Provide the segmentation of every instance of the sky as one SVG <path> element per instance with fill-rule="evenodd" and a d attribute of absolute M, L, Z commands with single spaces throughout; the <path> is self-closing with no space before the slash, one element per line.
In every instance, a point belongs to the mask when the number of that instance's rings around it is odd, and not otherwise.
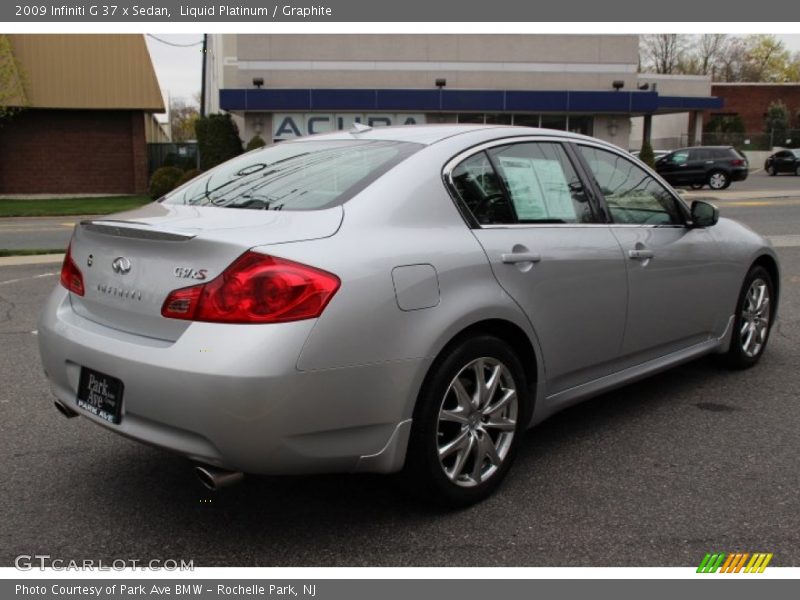
<path fill-rule="evenodd" d="M 202 34 L 158 34 L 154 37 L 148 33 L 146 40 L 164 98 L 166 106 L 170 97 L 173 101 L 179 100 L 189 103 L 194 103 L 194 95 L 200 92 L 202 55 L 201 50 Z M 800 52 L 800 35 L 777 35 L 791 52 Z"/>
<path fill-rule="evenodd" d="M 194 96 L 199 93 L 201 84 L 202 46 L 203 34 L 154 34 L 155 36 L 148 34 L 145 37 L 166 106 L 170 98 L 173 102 L 177 100 L 196 104 Z M 181 46 L 170 45 L 175 43 Z"/>

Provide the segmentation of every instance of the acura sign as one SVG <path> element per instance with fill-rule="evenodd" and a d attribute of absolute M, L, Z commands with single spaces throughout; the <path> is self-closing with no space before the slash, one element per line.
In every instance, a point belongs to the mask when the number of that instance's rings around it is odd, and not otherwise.
<path fill-rule="evenodd" d="M 338 130 L 350 129 L 354 123 L 358 122 L 372 127 L 398 125 L 407 125 L 424 124 L 426 120 L 424 114 L 399 113 L 340 113 L 274 113 L 273 118 L 273 140 L 282 140 Z"/>

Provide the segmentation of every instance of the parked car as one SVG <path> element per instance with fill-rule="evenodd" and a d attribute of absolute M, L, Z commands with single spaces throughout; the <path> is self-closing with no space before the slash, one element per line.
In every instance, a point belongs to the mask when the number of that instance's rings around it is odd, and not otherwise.
<path fill-rule="evenodd" d="M 735 368 L 751 367 L 762 357 L 775 315 L 779 291 L 778 259 L 766 240 L 699 200 L 689 206 L 657 175 L 614 145 L 576 134 L 518 127 L 446 125 L 439 126 L 366 128 L 298 139 L 244 154 L 207 172 L 144 208 L 79 223 L 62 264 L 61 283 L 46 302 L 38 329 L 41 357 L 59 409 L 67 417 L 79 415 L 124 436 L 180 453 L 195 461 L 201 482 L 215 489 L 249 474 L 405 471 L 410 487 L 448 505 L 464 505 L 486 498 L 506 476 L 526 429 L 579 401 L 705 354 L 720 353 Z"/>
<path fill-rule="evenodd" d="M 774 176 L 780 173 L 791 173 L 800 176 L 800 149 L 792 149 L 790 150 L 783 150 L 773 154 L 765 161 L 764 169 L 769 175 Z"/>
<path fill-rule="evenodd" d="M 656 171 L 669 183 L 676 186 L 690 186 L 695 189 L 699 189 L 706 185 L 715 190 L 725 189 L 730 186 L 731 182 L 745 180 L 748 175 L 748 162 L 745 156 L 733 147 L 729 146 L 699 146 L 694 147 L 678 149 L 663 157 L 656 162 Z"/>

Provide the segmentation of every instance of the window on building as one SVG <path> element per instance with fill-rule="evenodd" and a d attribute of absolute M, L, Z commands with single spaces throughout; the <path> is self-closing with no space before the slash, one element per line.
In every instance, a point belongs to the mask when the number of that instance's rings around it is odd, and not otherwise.
<path fill-rule="evenodd" d="M 544 128 L 563 130 L 567 130 L 567 115 L 563 114 L 542 114 L 541 119 L 541 127 Z"/>
<path fill-rule="evenodd" d="M 540 127 L 540 114 L 513 114 L 513 124 L 517 126 L 530 127 Z"/>
<path fill-rule="evenodd" d="M 568 124 L 568 128 L 571 132 L 590 136 L 593 135 L 593 124 L 594 118 L 589 115 L 569 115 Z"/>
<path fill-rule="evenodd" d="M 485 124 L 512 125 L 512 115 L 509 113 L 498 113 L 494 114 L 485 114 Z"/>
<path fill-rule="evenodd" d="M 457 123 L 478 124 L 483 124 L 485 121 L 485 114 L 481 113 L 461 113 L 457 115 Z"/>

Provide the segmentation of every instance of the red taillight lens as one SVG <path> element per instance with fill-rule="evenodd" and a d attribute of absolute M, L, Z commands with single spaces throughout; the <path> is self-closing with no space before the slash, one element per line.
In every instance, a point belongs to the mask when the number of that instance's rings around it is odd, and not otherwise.
<path fill-rule="evenodd" d="M 236 323 L 272 323 L 294 321 L 318 317 L 340 286 L 340 280 L 333 274 L 298 263 L 253 252 L 246 252 L 217 277 L 208 283 L 175 290 L 169 294 L 162 307 L 162 317 L 198 321 Z"/>
<path fill-rule="evenodd" d="M 73 260 L 71 256 L 71 244 L 67 250 L 64 259 L 60 276 L 60 281 L 63 286 L 70 291 L 80 296 L 84 296 L 84 284 L 82 274 Z"/>
<path fill-rule="evenodd" d="M 745 161 L 742 159 L 734 159 L 730 160 L 730 165 L 737 167 L 745 166 Z"/>

